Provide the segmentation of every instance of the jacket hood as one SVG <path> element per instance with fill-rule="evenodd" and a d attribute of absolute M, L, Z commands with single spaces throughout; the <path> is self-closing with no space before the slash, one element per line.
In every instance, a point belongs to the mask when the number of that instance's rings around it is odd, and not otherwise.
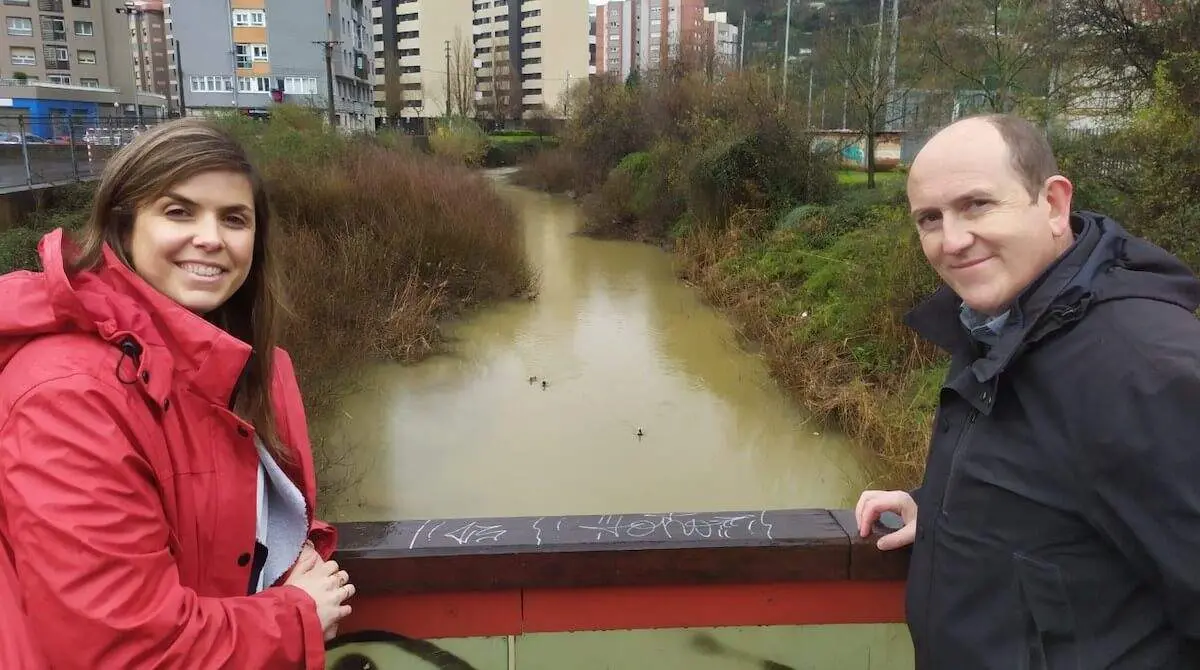
<path fill-rule="evenodd" d="M 251 353 L 251 347 L 160 293 L 117 258 L 106 245 L 99 268 L 69 275 L 67 266 L 75 248 L 59 228 L 43 236 L 38 246 L 42 272 L 16 271 L 0 277 L 0 371 L 29 341 L 42 336 L 72 333 L 93 333 L 133 359 L 137 373 L 115 369 L 127 384 L 136 379 L 156 402 L 164 401 L 174 381 L 186 381 L 195 392 L 216 403 L 228 404 L 239 377 Z"/>
<path fill-rule="evenodd" d="M 1113 218 L 1090 211 L 1073 213 L 1071 221 L 1076 240 L 1070 248 L 1018 297 L 1014 309 L 1021 325 L 1003 334 L 991 358 L 1000 366 L 1024 344 L 1082 316 L 1089 305 L 1121 299 L 1138 298 L 1167 302 L 1193 313 L 1200 304 L 1200 280 L 1182 261 L 1153 243 L 1130 234 Z M 910 312 L 905 319 L 906 323 L 928 340 L 948 351 L 961 347 L 969 339 L 958 318 L 961 299 L 946 285 Z"/>

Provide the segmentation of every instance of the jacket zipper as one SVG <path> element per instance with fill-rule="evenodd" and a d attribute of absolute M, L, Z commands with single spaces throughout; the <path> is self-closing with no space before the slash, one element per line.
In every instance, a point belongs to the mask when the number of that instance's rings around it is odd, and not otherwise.
<path fill-rule="evenodd" d="M 979 413 L 978 409 L 972 409 L 970 413 L 966 424 L 958 436 L 947 476 L 946 488 L 943 494 L 941 504 L 941 511 L 943 515 L 948 517 L 947 507 L 951 500 L 951 494 L 957 479 L 956 475 L 960 454 L 966 449 L 968 440 L 978 417 Z"/>

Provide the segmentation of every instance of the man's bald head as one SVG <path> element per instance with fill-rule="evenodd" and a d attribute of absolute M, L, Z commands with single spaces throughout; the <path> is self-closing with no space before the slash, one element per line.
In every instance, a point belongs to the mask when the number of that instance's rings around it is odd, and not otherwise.
<path fill-rule="evenodd" d="M 1057 166 L 1044 135 L 1028 122 L 1004 114 L 964 119 L 940 131 L 922 148 L 911 168 L 907 183 L 908 199 L 924 253 L 932 266 L 968 307 L 994 316 L 1008 309 L 1019 294 L 1074 241 L 1070 220 L 1071 183 L 1057 172 Z"/>
<path fill-rule="evenodd" d="M 980 139 L 995 131 L 1006 149 L 1012 169 L 1030 194 L 1031 199 L 1037 199 L 1047 180 L 1060 173 L 1058 165 L 1046 135 L 1030 122 L 1016 115 L 1004 114 L 990 114 L 964 118 L 947 126 L 933 136 L 922 149 L 914 160 L 912 170 L 919 170 L 924 155 L 939 154 L 946 150 L 959 151 L 978 148 Z"/>

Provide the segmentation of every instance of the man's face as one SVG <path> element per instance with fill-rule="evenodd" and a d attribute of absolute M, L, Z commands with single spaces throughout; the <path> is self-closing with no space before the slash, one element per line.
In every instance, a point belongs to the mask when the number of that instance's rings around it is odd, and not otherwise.
<path fill-rule="evenodd" d="M 915 159 L 907 184 L 909 201 L 924 253 L 934 269 L 969 308 L 994 316 L 1006 311 L 1023 289 L 1035 280 L 1072 242 L 1069 220 L 1071 184 L 1061 177 L 1049 179 L 1036 198 L 1031 195 L 1013 167 L 1004 139 L 994 127 L 982 120 L 967 120 L 950 127 L 931 140 Z"/>

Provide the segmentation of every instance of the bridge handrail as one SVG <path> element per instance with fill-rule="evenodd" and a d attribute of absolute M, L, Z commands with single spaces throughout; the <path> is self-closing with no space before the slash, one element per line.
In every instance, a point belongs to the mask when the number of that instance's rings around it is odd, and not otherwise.
<path fill-rule="evenodd" d="M 441 519 L 338 523 L 339 548 L 334 558 L 350 572 L 360 596 L 568 588 L 860 581 L 904 581 L 907 571 L 908 551 L 879 552 L 874 541 L 891 530 L 880 525 L 869 538 L 859 538 L 851 509 L 786 509 L 695 513 L 616 514 L 608 515 Z"/>

